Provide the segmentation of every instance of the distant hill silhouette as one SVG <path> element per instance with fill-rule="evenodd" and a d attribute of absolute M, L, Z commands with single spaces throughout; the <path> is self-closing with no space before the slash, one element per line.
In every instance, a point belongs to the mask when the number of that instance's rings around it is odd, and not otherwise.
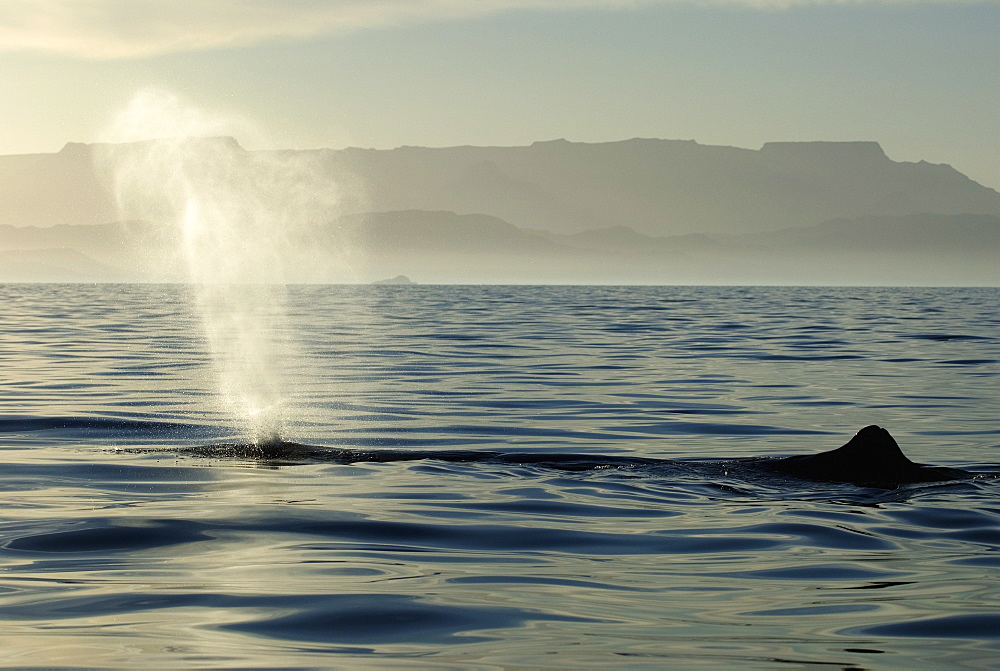
<path fill-rule="evenodd" d="M 546 237 L 525 231 L 496 217 L 480 214 L 461 215 L 447 211 L 406 210 L 408 211 L 376 212 L 344 216 L 337 219 L 335 225 L 343 240 L 369 254 L 389 253 L 482 254 L 494 255 L 551 253 L 558 250 L 559 246 Z"/>
<path fill-rule="evenodd" d="M 68 283 L 117 281 L 123 278 L 123 274 L 115 268 L 100 263 L 75 249 L 56 248 L 25 250 L 0 250 L 0 281 L 29 283 L 42 282 L 59 282 Z"/>
<path fill-rule="evenodd" d="M 619 142 L 588 144 L 563 141 L 539 142 L 527 147 L 461 147 L 441 149 L 406 147 L 388 151 L 350 150 L 329 153 L 329 158 L 371 185 L 370 210 L 422 209 L 491 214 L 523 227 L 567 233 L 625 225 L 647 235 L 698 233 L 746 233 L 815 224 L 831 219 L 874 215 L 945 214 L 976 213 L 1000 216 L 1000 194 L 969 179 L 948 165 L 893 162 L 875 142 L 824 143 L 769 143 L 758 151 L 680 141 L 636 139 Z"/>
<path fill-rule="evenodd" d="M 1000 229 L 998 217 L 972 214 L 948 215 L 922 213 L 908 216 L 867 216 L 851 220 L 836 219 L 811 227 L 785 229 L 772 232 L 734 236 L 722 236 L 722 240 L 741 245 L 762 245 L 777 249 L 809 250 L 828 253 L 840 250 L 852 253 L 866 252 L 925 252 L 971 254 L 1000 250 Z"/>
<path fill-rule="evenodd" d="M 0 225 L 27 226 L 51 226 L 59 224 L 77 225 L 82 224 L 103 224 L 115 221 L 117 217 L 115 202 L 94 168 L 94 146 L 69 143 L 58 154 L 0 155 Z"/>
<path fill-rule="evenodd" d="M 692 141 L 636 139 L 590 144 L 558 140 L 517 147 L 478 147 L 317 150 L 256 152 L 280 157 L 309 155 L 343 195 L 339 213 L 420 210 L 492 215 L 519 227 L 570 234 L 623 225 L 650 236 L 696 233 L 743 234 L 814 225 L 831 219 L 922 214 L 983 214 L 1000 216 L 1000 193 L 971 180 L 948 165 L 892 162 L 876 142 L 826 142 L 768 143 L 758 150 L 702 145 Z M 108 223 L 116 218 L 113 198 L 101 187 L 108 177 L 94 173 L 94 155 L 101 146 L 70 143 L 57 154 L 0 156 L 0 224 L 23 226 Z M 212 140 L 238 146 L 230 137 Z"/>
<path fill-rule="evenodd" d="M 313 241 L 317 254 L 347 246 L 361 263 L 359 282 L 404 275 L 423 283 L 509 283 L 808 284 L 847 284 L 1000 285 L 1000 218 L 986 215 L 920 215 L 834 220 L 819 225 L 759 234 L 648 236 L 626 227 L 599 229 L 568 235 L 522 229 L 488 215 L 462 215 L 445 211 L 396 211 L 343 216 L 331 221 Z M 154 228 L 133 221 L 110 225 L 0 228 L 0 261 L 0 281 L 44 281 L 46 267 L 69 281 L 183 281 L 183 263 L 175 257 L 169 240 Z M 344 281 L 305 268 L 292 281 Z M 63 248 L 53 264 L 52 251 L 62 240 L 74 248 L 74 257 Z"/>
<path fill-rule="evenodd" d="M 293 281 L 371 281 L 403 274 L 419 282 L 772 283 L 1000 284 L 1000 193 L 972 181 L 949 166 L 891 161 L 875 142 L 768 143 L 758 150 L 700 145 L 692 141 L 638 139 L 596 144 L 550 141 L 522 147 L 463 147 L 246 152 L 231 138 L 203 138 L 193 145 L 207 150 L 217 145 L 232 159 L 226 169 L 238 170 L 240 161 L 307 159 L 323 184 L 342 197 L 316 220 L 329 224 L 303 238 L 303 263 L 291 268 Z M 70 143 L 59 153 L 0 157 L 0 281 L 54 277 L 118 280 L 182 281 L 184 264 L 177 256 L 171 227 L 155 221 L 118 222 L 108 175 L 95 168 L 97 155 L 125 148 Z"/>

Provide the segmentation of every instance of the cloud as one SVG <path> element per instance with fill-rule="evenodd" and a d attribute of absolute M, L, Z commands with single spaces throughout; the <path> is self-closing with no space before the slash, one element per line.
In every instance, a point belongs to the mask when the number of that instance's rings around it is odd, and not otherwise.
<path fill-rule="evenodd" d="M 767 8 L 838 4 L 907 4 L 920 1 L 938 4 L 968 4 L 976 0 L 169 0 L 1 0 L 0 5 L 0 51 L 34 51 L 94 59 L 119 59 L 140 58 L 175 52 L 223 49 L 273 41 L 293 41 L 341 32 L 419 22 L 455 20 L 514 10 L 623 9 L 672 4 L 728 5 Z"/>

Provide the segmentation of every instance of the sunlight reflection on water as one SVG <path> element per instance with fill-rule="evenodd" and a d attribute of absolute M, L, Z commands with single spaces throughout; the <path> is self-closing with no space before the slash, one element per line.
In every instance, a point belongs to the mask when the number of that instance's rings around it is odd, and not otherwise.
<path fill-rule="evenodd" d="M 719 469 L 558 471 L 528 464 L 402 463 L 274 465 L 131 449 L 184 447 L 229 439 L 236 432 L 205 400 L 212 392 L 205 349 L 179 286 L 0 286 L 7 312 L 0 329 L 5 364 L 0 373 L 0 500 L 0 643 L 8 664 L 115 666 L 508 666 L 648 668 L 695 665 L 907 667 L 990 666 L 996 658 L 994 557 L 1000 545 L 996 479 L 908 486 L 893 491 L 755 477 Z M 453 449 L 639 456 L 691 460 L 812 452 L 837 446 L 864 424 L 883 423 L 915 461 L 970 467 L 996 465 L 997 290 L 593 287 L 316 287 L 291 287 L 291 320 L 303 355 L 286 363 L 303 393 L 289 400 L 295 441 L 362 449 Z"/>

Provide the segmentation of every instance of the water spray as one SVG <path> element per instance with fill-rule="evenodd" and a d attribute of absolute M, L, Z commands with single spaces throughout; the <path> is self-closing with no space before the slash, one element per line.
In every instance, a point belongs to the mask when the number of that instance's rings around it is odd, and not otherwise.
<path fill-rule="evenodd" d="M 182 280 L 189 284 L 212 362 L 219 402 L 244 440 L 256 445 L 279 442 L 286 433 L 294 395 L 293 381 L 285 372 L 297 354 L 287 311 L 287 285 L 302 268 L 315 264 L 317 250 L 310 243 L 309 229 L 332 219 L 338 191 L 300 155 L 246 151 L 228 133 L 246 133 L 249 125 L 200 111 L 161 91 L 144 91 L 136 96 L 112 128 L 105 158 L 110 161 L 120 216 L 165 226 L 170 242 L 162 258 L 182 271 Z"/>

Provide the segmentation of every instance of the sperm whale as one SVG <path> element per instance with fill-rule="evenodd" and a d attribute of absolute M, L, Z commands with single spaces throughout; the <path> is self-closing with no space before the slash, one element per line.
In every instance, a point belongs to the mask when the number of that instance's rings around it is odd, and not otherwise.
<path fill-rule="evenodd" d="M 889 432 L 880 426 L 871 425 L 863 428 L 843 446 L 817 454 L 782 457 L 745 457 L 718 462 L 674 460 L 622 455 L 505 452 L 473 450 L 441 450 L 351 449 L 308 445 L 276 439 L 261 444 L 225 443 L 187 448 L 184 453 L 202 457 L 246 459 L 276 465 L 288 465 L 321 462 L 347 464 L 434 460 L 455 463 L 472 463 L 533 466 L 568 471 L 591 471 L 607 469 L 639 469 L 683 465 L 690 468 L 706 467 L 723 464 L 727 473 L 742 466 L 750 473 L 767 473 L 814 481 L 854 484 L 860 486 L 892 489 L 904 484 L 959 480 L 974 477 L 973 473 L 960 469 L 919 464 L 907 458 Z"/>
<path fill-rule="evenodd" d="M 886 429 L 876 425 L 870 425 L 863 428 L 844 445 L 838 448 L 812 455 L 800 455 L 764 461 L 762 465 L 769 470 L 809 480 L 851 483 L 866 486 L 897 486 L 901 484 L 955 480 L 971 476 L 970 472 L 959 469 L 918 464 L 906 457 L 893 437 Z"/>

